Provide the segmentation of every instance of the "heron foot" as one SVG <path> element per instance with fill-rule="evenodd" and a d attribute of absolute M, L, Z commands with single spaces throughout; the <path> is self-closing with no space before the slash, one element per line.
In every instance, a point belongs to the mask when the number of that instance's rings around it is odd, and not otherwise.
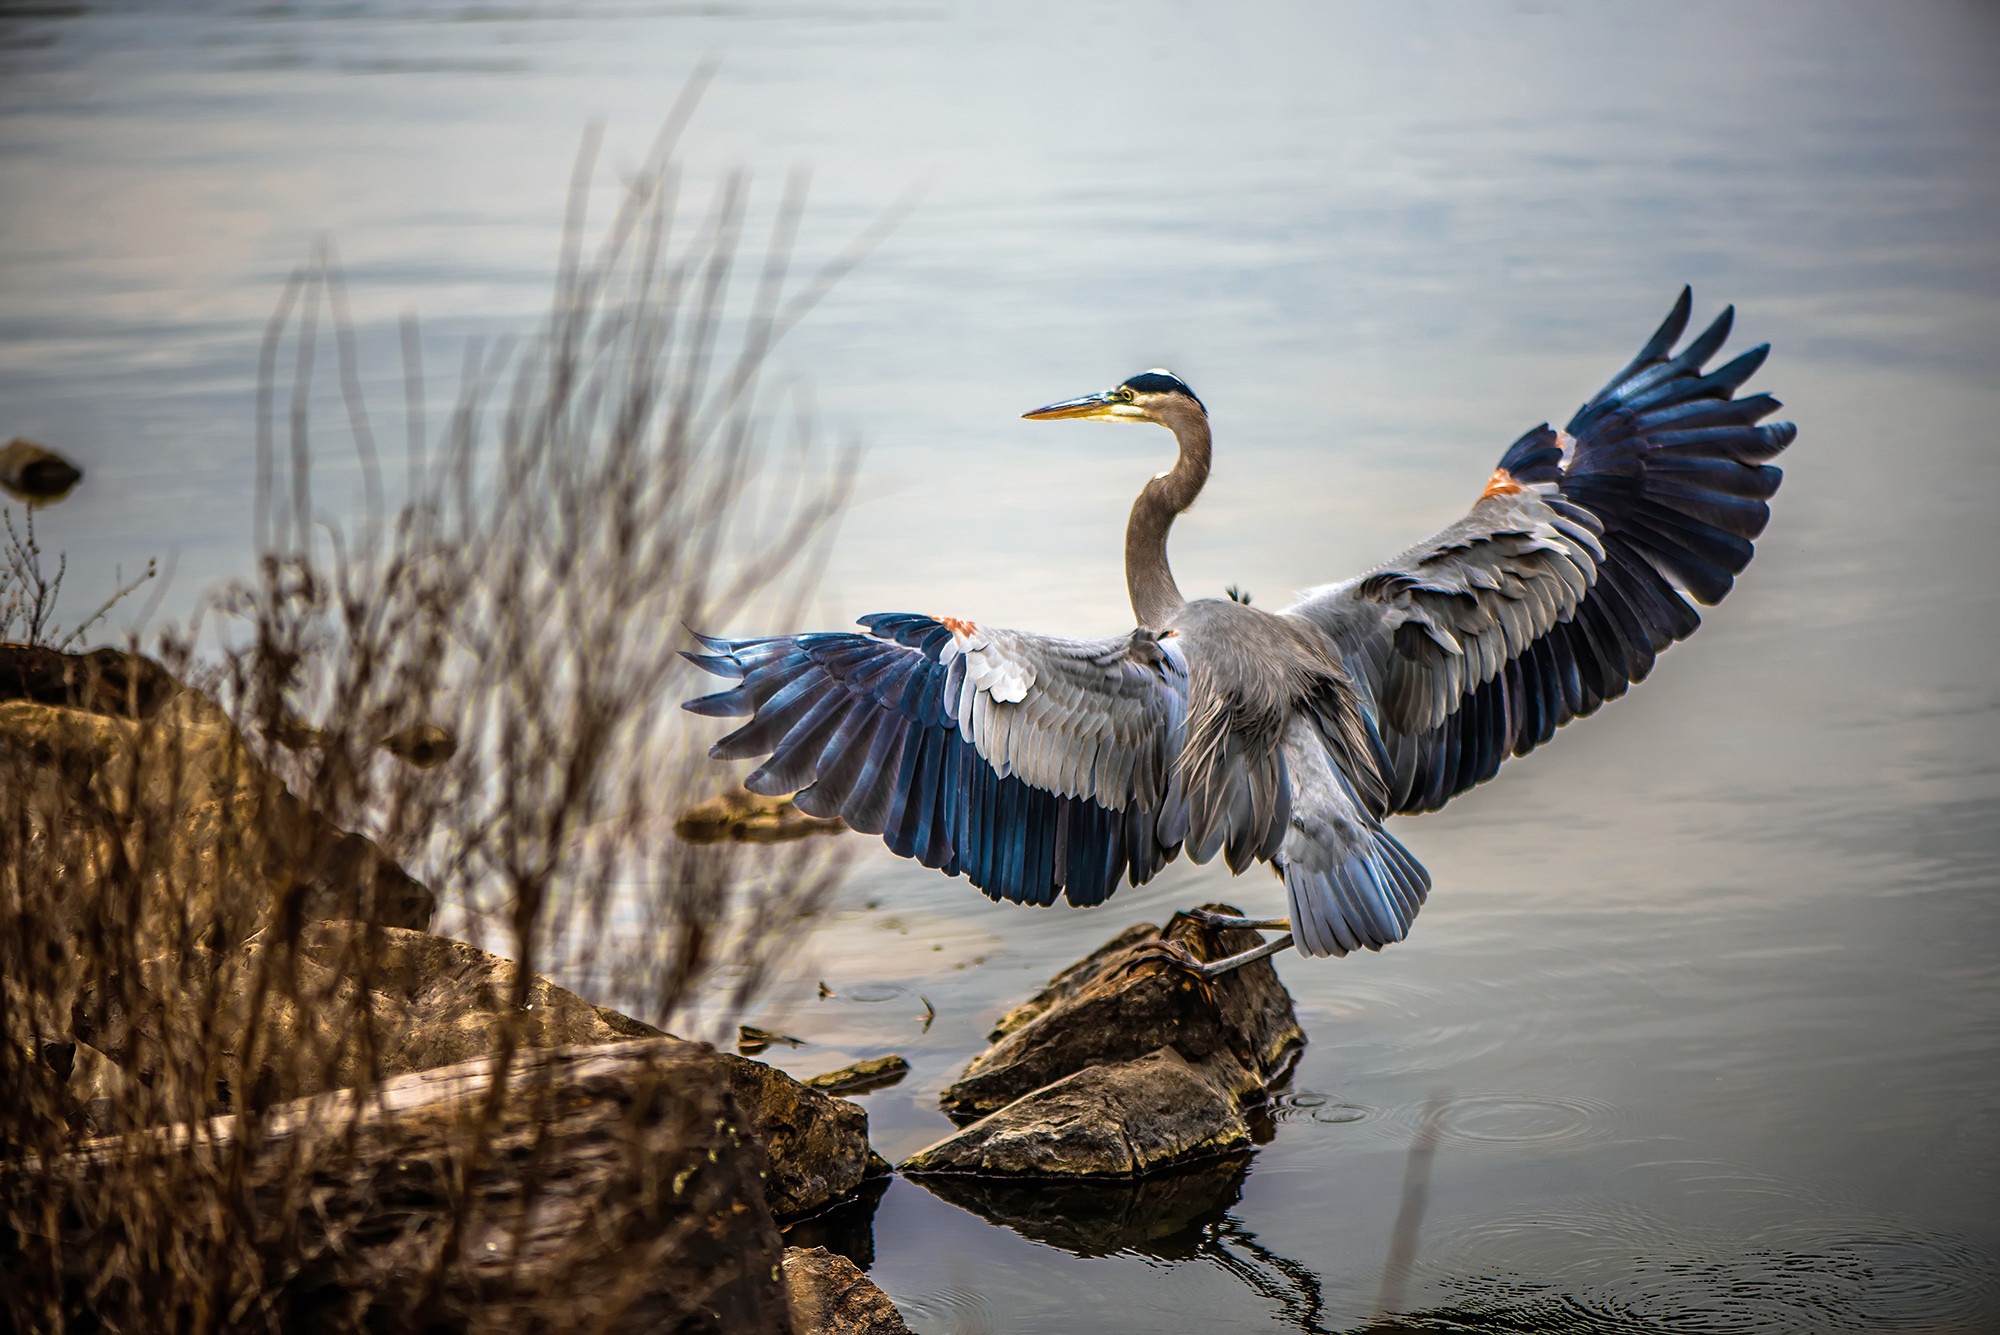
<path fill-rule="evenodd" d="M 1222 913 L 1204 908 L 1194 908 L 1180 911 L 1176 916 L 1184 917 L 1210 929 L 1244 929 L 1289 931 L 1291 926 L 1289 918 L 1268 918 L 1262 919 Z"/>
<path fill-rule="evenodd" d="M 1152 961 L 1161 964 L 1167 969 L 1190 977 L 1211 1004 L 1215 1002 L 1211 979 L 1207 972 L 1208 964 L 1195 955 L 1184 942 L 1171 939 L 1162 938 L 1140 943 L 1117 968 L 1122 973 Z"/>
<path fill-rule="evenodd" d="M 1206 984 L 1234 970 L 1268 957 L 1293 946 L 1295 940 L 1289 932 L 1280 937 L 1252 949 L 1214 961 L 1200 960 L 1183 942 L 1167 939 L 1146 942 L 1135 948 L 1120 967 L 1130 968 L 1149 960 L 1157 960 L 1168 967 L 1190 974 Z"/>

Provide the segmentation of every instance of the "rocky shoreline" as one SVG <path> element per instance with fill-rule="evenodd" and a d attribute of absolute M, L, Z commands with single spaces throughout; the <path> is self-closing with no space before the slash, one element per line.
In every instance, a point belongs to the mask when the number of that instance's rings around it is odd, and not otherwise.
<path fill-rule="evenodd" d="M 72 921 L 61 979 L 7 1008 L 9 1050 L 33 1065 L 71 1127 L 67 1156 L 0 1164 L 11 1219 L 55 1210 L 64 1264 L 84 1279 L 115 1228 L 92 1203 L 92 1182 L 135 1163 L 229 1163 L 274 1214 L 296 1207 L 280 1188 L 310 1178 L 315 1208 L 290 1241 L 301 1261 L 283 1294 L 305 1324 L 344 1323 L 415 1305 L 529 1326 L 548 1316 L 548 1277 L 610 1285 L 635 1323 L 735 1331 L 892 1332 L 906 1329 L 894 1306 L 851 1260 L 820 1248 L 786 1248 L 782 1228 L 856 1199 L 892 1169 L 869 1145 L 865 1110 L 763 1063 L 670 1036 L 463 942 L 429 932 L 434 897 L 363 836 L 328 824 L 259 766 L 222 711 L 142 658 L 0 646 L 0 760 L 20 812 L 92 810 L 110 822 L 80 842 L 87 858 L 115 859 L 135 828 L 169 851 L 118 927 L 144 942 L 117 968 L 96 967 L 90 944 L 102 921 Z M 1004 1018 L 941 1102 L 960 1129 L 906 1159 L 898 1171 L 987 1216 L 1010 1223 L 1007 1181 L 1133 1183 L 1136 1215 L 1119 1227 L 1145 1237 L 1162 1202 L 1202 1201 L 1252 1146 L 1255 1111 L 1305 1038 L 1268 961 L 1205 984 L 1145 953 L 1162 931 L 1145 924 L 1122 931 Z M 242 1085 L 206 1090 L 205 1122 L 148 1118 L 149 1095 L 195 1040 Z M 1164 933 L 1206 959 L 1256 945 L 1255 932 L 1213 932 L 1181 916 Z M 188 905 L 144 902 L 146 893 L 193 895 L 218 928 L 190 942 L 170 930 Z M 901 1073 L 888 1061 L 820 1082 L 863 1090 Z M 1058 1210 L 1026 1218 L 1023 1232 L 1091 1233 Z M 439 1247 L 453 1255 L 444 1287 L 410 1288 Z M 275 922 L 268 905 L 305 905 L 301 920 Z"/>

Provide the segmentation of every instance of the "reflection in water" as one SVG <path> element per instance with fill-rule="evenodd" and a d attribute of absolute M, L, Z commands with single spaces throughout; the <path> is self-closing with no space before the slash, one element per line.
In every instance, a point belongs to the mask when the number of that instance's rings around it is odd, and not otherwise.
<path fill-rule="evenodd" d="M 1169 1263 L 1206 1262 L 1267 1304 L 1270 1321 L 1308 1335 L 1529 1331 L 1541 1335 L 1720 1335 L 1724 1332 L 1970 1332 L 1985 1329 L 2000 1293 L 2000 1261 L 1953 1237 L 1820 1224 L 1810 1244 L 1732 1252 L 1720 1234 L 1706 1243 L 1670 1233 L 1638 1213 L 1495 1226 L 1523 1252 L 1518 1269 L 1479 1262 L 1476 1270 L 1452 1275 L 1434 1263 L 1418 1267 L 1451 1299 L 1413 1312 L 1394 1311 L 1412 1257 L 1438 1121 L 1430 1138 L 1413 1143 L 1405 1201 L 1383 1278 L 1384 1312 L 1363 1323 L 1328 1325 L 1326 1286 L 1318 1270 L 1263 1243 L 1229 1208 L 1239 1199 L 1248 1159 L 1141 1182 L 1097 1185 L 928 1177 L 922 1184 L 947 1201 L 1045 1244 L 1088 1258 L 1123 1253 Z M 1579 1242 L 1569 1231 L 1583 1232 L 1603 1263 L 1554 1283 L 1530 1277 L 1548 1273 L 1547 1258 L 1570 1253 Z M 991 1300 L 967 1291 L 955 1330 L 986 1326 L 971 1310 Z M 955 1307 L 935 1293 L 924 1300 L 928 1310 Z M 1483 1258 L 1505 1252 L 1489 1245 L 1479 1249 Z"/>
<path fill-rule="evenodd" d="M 1378 1315 L 1365 1323 L 1328 1325 L 1326 1284 L 1319 1270 L 1268 1245 L 1231 1210 L 1241 1200 L 1252 1157 L 1215 1161 L 1135 1182 L 1018 1181 L 933 1174 L 915 1179 L 939 1198 L 1030 1239 L 1086 1259 L 1123 1254 L 1174 1265 L 1203 1261 L 1257 1297 L 1277 1324 L 1312 1335 L 1352 1332 L 1534 1332 L 1538 1335 L 1713 1335 L 1737 1331 L 1970 1332 L 1983 1329 L 2000 1301 L 2000 1259 L 1959 1238 L 1840 1219 L 1835 1203 L 1807 1197 L 1782 1183 L 1705 1164 L 1660 1165 L 1655 1172 L 1696 1193 L 1701 1224 L 1678 1229 L 1653 1211 L 1585 1206 L 1458 1229 L 1429 1249 L 1419 1238 L 1436 1153 L 1463 1109 L 1441 1092 L 1426 1101 L 1406 1156 L 1402 1197 L 1381 1275 Z M 1786 1197 L 1798 1217 L 1789 1227 L 1761 1229 L 1751 1247 L 1738 1246 L 1746 1219 L 1775 1196 Z M 1401 1311 L 1410 1282 L 1417 1277 L 1452 1297 L 1413 1312 Z M 986 1329 L 984 1316 L 966 1307 L 954 1329 Z"/>
<path fill-rule="evenodd" d="M 1312 1268 L 1268 1249 L 1229 1209 L 1239 1201 L 1251 1158 L 1241 1156 L 1216 1160 L 1141 1179 L 1110 1182 L 1021 1181 L 935 1174 L 913 1179 L 944 1200 L 1034 1240 L 1086 1258 L 1125 1254 L 1166 1262 L 1206 1261 L 1276 1308 L 1278 1320 L 1300 1331 L 1321 1332 L 1325 1304 L 1321 1277 Z"/>
<path fill-rule="evenodd" d="M 1036 1241 L 1085 1258 L 1125 1253 L 1173 1262 L 1201 1254 L 1208 1234 L 1239 1199 L 1249 1163 L 1248 1155 L 1205 1162 L 1136 1180 L 1095 1181 L 1017 1180 L 930 1173 L 912 1178 L 941 1199 Z"/>
<path fill-rule="evenodd" d="M 1234 1217 L 1227 1217 L 1207 1235 L 1198 1251 L 1202 1257 L 1277 1308 L 1276 1319 L 1294 1329 L 1320 1335 L 1327 1329 L 1321 1324 L 1325 1306 L 1323 1280 L 1315 1269 L 1268 1249 Z"/>
<path fill-rule="evenodd" d="M 863 1182 L 854 1195 L 831 1208 L 786 1226 L 783 1230 L 786 1247 L 823 1247 L 845 1257 L 864 1270 L 873 1266 L 875 1258 L 873 1229 L 876 1210 L 891 1180 L 887 1174 Z"/>
<path fill-rule="evenodd" d="M 1447 1094 L 1438 1090 L 1427 1100 L 1422 1120 L 1410 1146 L 1405 1167 L 1402 1194 L 1382 1278 L 1377 1306 L 1380 1313 L 1393 1313 L 1401 1310 L 1415 1257 L 1422 1220 L 1430 1189 L 1430 1177 L 1447 1106 Z"/>

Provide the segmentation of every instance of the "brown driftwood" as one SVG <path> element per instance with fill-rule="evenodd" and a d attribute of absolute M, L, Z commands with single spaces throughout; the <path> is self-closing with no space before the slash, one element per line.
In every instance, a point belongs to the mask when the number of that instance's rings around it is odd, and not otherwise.
<path fill-rule="evenodd" d="M 520 1053 L 497 1093 L 498 1060 L 489 1057 L 397 1078 L 364 1095 L 344 1090 L 282 1105 L 253 1122 L 230 1117 L 93 1142 L 59 1162 L 0 1167 L 0 1184 L 18 1218 L 40 1216 L 43 1227 L 0 1240 L 0 1268 L 57 1266 L 67 1279 L 69 1313 L 45 1313 L 51 1324 L 87 1310 L 105 1326 L 122 1327 L 143 1309 L 148 1324 L 187 1324 L 158 1311 L 160 1301 L 207 1304 L 230 1294 L 184 1294 L 165 1288 L 165 1261 L 132 1241 L 173 1237 L 178 1248 L 208 1251 L 229 1289 L 267 1296 L 272 1323 L 286 1329 L 790 1331 L 792 1322 L 780 1265 L 784 1246 L 764 1198 L 765 1155 L 713 1049 L 668 1038 Z"/>

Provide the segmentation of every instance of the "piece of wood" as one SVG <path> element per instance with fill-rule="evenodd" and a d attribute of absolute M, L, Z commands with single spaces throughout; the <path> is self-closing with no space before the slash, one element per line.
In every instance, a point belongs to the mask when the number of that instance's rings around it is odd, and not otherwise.
<path fill-rule="evenodd" d="M 253 1121 L 230 1116 L 97 1142 L 48 1165 L 18 1165 L 0 1174 L 8 1218 L 45 1217 L 53 1229 L 0 1236 L 0 1254 L 10 1273 L 63 1274 L 70 1321 L 87 1311 L 106 1327 L 124 1327 L 168 1298 L 255 1304 L 280 1328 L 569 1329 L 783 1332 L 791 1328 L 779 1233 L 764 1198 L 765 1157 L 718 1054 L 703 1045 L 648 1038 L 601 1046 L 521 1052 L 510 1064 L 488 1057 L 399 1077 L 365 1093 L 338 1091 L 279 1106 Z"/>

